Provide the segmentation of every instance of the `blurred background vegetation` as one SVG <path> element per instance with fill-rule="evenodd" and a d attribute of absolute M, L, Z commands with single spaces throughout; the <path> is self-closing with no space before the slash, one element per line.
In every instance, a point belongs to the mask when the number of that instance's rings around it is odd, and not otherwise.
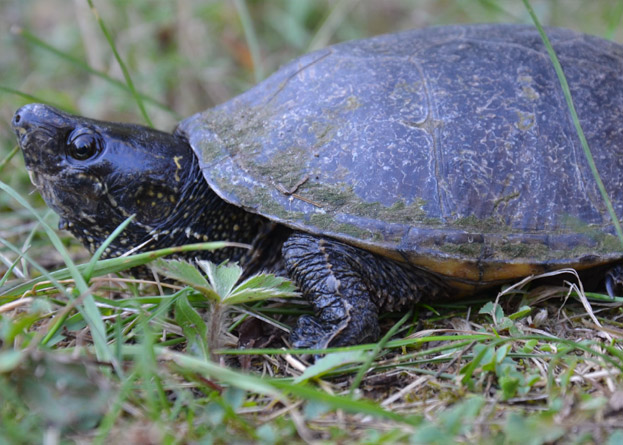
<path fill-rule="evenodd" d="M 531 22 L 520 0 L 386 0 L 382 2 L 361 0 L 273 0 L 269 1 L 149 0 L 95 0 L 94 5 L 107 26 L 139 89 L 168 107 L 173 114 L 152 106 L 148 112 L 158 127 L 171 129 L 177 119 L 224 101 L 248 88 L 287 61 L 301 54 L 337 42 L 390 32 L 441 24 L 471 22 Z M 19 31 L 24 30 L 82 63 L 113 78 L 123 80 L 121 72 L 86 0 L 3 0 L 0 4 L 0 34 L 2 49 L 0 56 L 0 84 L 97 118 L 142 121 L 131 98 L 127 93 L 36 44 Z M 543 0 L 531 2 L 543 24 L 562 26 L 612 39 L 623 37 L 618 27 L 622 4 L 617 1 Z M 2 137 L 11 143 L 7 125 L 15 108 L 30 100 L 4 93 L 1 101 Z M 254 42 L 247 39 L 241 17 L 240 5 L 245 5 L 257 37 Z M 251 57 L 250 44 L 258 46 L 260 57 L 256 66 Z"/>

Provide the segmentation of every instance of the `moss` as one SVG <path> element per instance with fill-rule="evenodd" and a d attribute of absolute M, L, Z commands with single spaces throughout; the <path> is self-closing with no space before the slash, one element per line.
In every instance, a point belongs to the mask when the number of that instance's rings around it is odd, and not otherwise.
<path fill-rule="evenodd" d="M 518 243 L 513 243 L 503 244 L 499 246 L 499 255 L 495 255 L 503 258 L 514 259 L 521 258 L 532 259 L 536 262 L 538 260 L 547 260 L 550 254 L 550 250 L 545 244 L 533 244 L 517 242 Z"/>
<path fill-rule="evenodd" d="M 539 96 L 537 92 L 530 86 L 524 85 L 522 88 L 522 95 L 528 99 L 534 101 L 538 100 Z M 529 78 L 530 83 L 532 79 L 533 78 Z"/>
<path fill-rule="evenodd" d="M 450 254 L 454 257 L 477 258 L 481 256 L 483 247 L 482 244 L 476 243 L 444 243 L 439 246 L 439 251 L 445 253 Z"/>
<path fill-rule="evenodd" d="M 562 220 L 562 225 L 572 231 L 578 234 L 578 239 L 582 236 L 594 242 L 590 247 L 595 253 L 618 252 L 623 252 L 623 247 L 620 240 L 615 234 L 606 232 L 603 227 L 591 225 L 585 223 L 576 218 L 571 217 L 567 217 Z"/>
<path fill-rule="evenodd" d="M 398 200 L 387 206 L 379 202 L 365 202 L 352 185 L 339 179 L 347 176 L 347 170 L 333 172 L 329 180 L 318 180 L 310 170 L 314 154 L 323 151 L 318 148 L 331 143 L 343 121 L 353 118 L 351 113 L 361 106 L 359 99 L 352 95 L 326 111 L 324 115 L 306 121 L 310 132 L 303 142 L 292 138 L 287 146 L 272 147 L 265 144 L 278 143 L 274 125 L 265 125 L 279 113 L 273 106 L 259 107 L 240 107 L 232 112 L 211 111 L 203 114 L 198 125 L 208 135 L 212 130 L 218 137 L 202 137 L 200 150 L 204 161 L 213 168 L 210 173 L 226 195 L 248 208 L 285 223 L 291 222 L 301 227 L 308 227 L 318 233 L 330 232 L 361 240 L 399 244 L 409 227 L 439 230 L 439 237 L 434 237 L 434 230 L 421 238 L 413 237 L 406 249 L 423 248 L 433 256 L 453 258 L 457 261 L 469 260 L 504 264 L 505 261 L 523 264 L 544 264 L 593 256 L 596 260 L 617 255 L 621 247 L 616 237 L 604 232 L 602 227 L 592 227 L 577 221 L 563 221 L 559 230 L 550 233 L 532 234 L 513 228 L 503 217 L 505 204 L 520 197 L 519 191 L 498 198 L 493 204 L 500 216 L 480 217 L 473 215 L 446 220 L 431 215 L 426 211 L 427 201 L 421 198 L 409 202 Z M 518 129 L 529 132 L 535 123 L 533 114 L 518 112 Z M 215 165 L 225 156 L 232 157 L 239 170 L 233 172 Z M 294 199 L 308 202 L 308 206 L 296 201 L 292 207 L 305 211 L 292 211 L 290 205 Z M 242 179 L 246 177 L 259 181 L 259 185 Z M 398 88 L 412 88 L 409 84 Z M 341 214 L 341 220 L 336 219 L 336 214 Z M 478 238 L 480 242 L 468 242 Z"/>
<path fill-rule="evenodd" d="M 508 195 L 503 196 L 495 200 L 494 203 L 493 207 L 494 211 L 498 209 L 499 205 L 503 203 L 507 203 L 514 199 L 518 198 L 521 194 L 519 192 L 515 192 Z"/>
<path fill-rule="evenodd" d="M 320 119 L 316 117 L 311 118 L 308 123 L 314 135 L 316 140 L 313 148 L 318 148 L 330 143 L 336 135 L 339 127 L 349 118 L 348 113 L 357 109 L 362 105 L 356 96 L 349 96 L 334 108 L 327 108 L 324 112 L 324 119 Z"/>
<path fill-rule="evenodd" d="M 361 240 L 374 240 L 376 241 L 384 239 L 381 233 L 375 233 L 374 231 L 363 229 L 353 224 L 349 224 L 336 222 L 333 215 L 323 214 L 311 214 L 310 220 L 311 224 L 322 232 L 329 232 L 338 233 Z"/>
<path fill-rule="evenodd" d="M 517 122 L 517 126 L 520 130 L 525 131 L 531 130 L 535 125 L 536 122 L 534 113 L 525 113 L 517 110 L 517 116 L 518 120 Z"/>
<path fill-rule="evenodd" d="M 358 109 L 361 105 L 360 101 L 359 100 L 356 96 L 349 96 L 344 103 L 344 107 L 346 111 L 347 110 L 352 111 Z"/>
<path fill-rule="evenodd" d="M 601 232 L 602 238 L 600 244 L 604 250 L 608 252 L 623 251 L 623 246 L 622 248 L 621 242 L 618 237 L 614 235 Z"/>
<path fill-rule="evenodd" d="M 499 218 L 494 217 L 480 218 L 474 215 L 472 215 L 465 217 L 456 219 L 455 221 L 447 224 L 452 227 L 474 230 L 477 233 L 489 233 L 493 232 L 498 233 L 511 233 L 513 232 L 512 228 Z"/>
<path fill-rule="evenodd" d="M 385 206 L 379 202 L 365 202 L 359 197 L 350 185 L 342 183 L 332 184 L 323 184 L 315 182 L 311 182 L 303 185 L 298 193 L 316 203 L 328 212 L 337 210 L 355 216 L 393 223 L 411 225 L 418 224 L 438 226 L 442 223 L 439 219 L 429 217 L 423 208 L 426 203 L 424 199 L 417 199 L 408 205 L 403 201 L 397 201 L 390 206 Z"/>
<path fill-rule="evenodd" d="M 324 122 L 314 121 L 309 125 L 316 138 L 316 143 L 314 144 L 314 148 L 318 148 L 323 146 L 331 142 L 337 133 L 337 128 L 335 124 L 331 122 Z"/>
<path fill-rule="evenodd" d="M 269 162 L 261 164 L 247 160 L 247 164 L 261 177 L 269 178 L 274 181 L 288 191 L 289 191 L 303 180 L 305 172 L 301 170 L 300 166 L 306 164 L 306 159 L 312 155 L 307 148 L 296 146 L 290 146 L 279 151 L 279 156 L 272 156 Z"/>
<path fill-rule="evenodd" d="M 324 209 L 327 211 L 332 211 L 338 208 L 345 207 L 351 203 L 356 195 L 350 185 L 342 184 L 323 184 L 316 182 L 311 182 L 302 186 L 300 193 L 303 196 L 308 197 L 313 201 L 317 203 Z"/>
<path fill-rule="evenodd" d="M 428 215 L 423 209 L 426 203 L 424 199 L 418 198 L 412 203 L 408 205 L 403 201 L 397 201 L 389 207 L 381 206 L 376 218 L 384 221 L 391 219 L 400 223 L 412 225 L 419 224 L 430 226 L 440 226 L 441 222 L 439 219 L 430 217 Z"/>

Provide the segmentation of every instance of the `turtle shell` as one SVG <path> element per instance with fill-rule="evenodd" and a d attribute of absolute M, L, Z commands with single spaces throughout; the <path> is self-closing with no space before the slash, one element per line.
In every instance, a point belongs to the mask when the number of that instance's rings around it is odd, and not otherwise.
<path fill-rule="evenodd" d="M 536 28 L 523 25 L 467 25 L 409 31 L 339 44 L 298 58 L 249 91 L 221 105 L 190 117 L 177 128 L 193 146 L 209 185 L 226 201 L 298 230 L 329 237 L 466 282 L 490 283 L 566 266 L 585 268 L 622 259 L 622 250 L 579 141 L 558 78 Z M 566 76 L 576 109 L 599 172 L 618 215 L 623 215 L 623 47 L 609 41 L 563 29 L 546 29 Z"/>

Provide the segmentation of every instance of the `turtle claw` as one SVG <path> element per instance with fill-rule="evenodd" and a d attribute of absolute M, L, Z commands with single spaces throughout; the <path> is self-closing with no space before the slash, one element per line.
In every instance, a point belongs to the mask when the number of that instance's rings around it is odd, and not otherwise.
<path fill-rule="evenodd" d="M 293 346 L 298 349 L 326 349 L 334 338 L 347 326 L 347 319 L 337 325 L 320 322 L 316 317 L 309 315 L 303 315 L 298 319 L 296 328 L 291 331 L 291 341 Z"/>
<path fill-rule="evenodd" d="M 379 336 L 379 328 L 376 314 L 364 313 L 359 314 L 357 319 L 353 320 L 350 316 L 338 322 L 334 321 L 324 322 L 313 316 L 307 315 L 303 315 L 298 319 L 296 328 L 292 330 L 290 338 L 293 346 L 298 349 L 325 349 L 329 347 L 344 346 L 346 345 L 377 341 Z"/>
<path fill-rule="evenodd" d="M 608 296 L 609 296 L 614 299 L 614 281 L 612 277 L 608 274 L 607 274 L 605 278 L 605 285 Z"/>
<path fill-rule="evenodd" d="M 623 265 L 617 265 L 608 271 L 605 276 L 605 287 L 608 295 L 612 298 L 616 297 L 623 294 Z"/>

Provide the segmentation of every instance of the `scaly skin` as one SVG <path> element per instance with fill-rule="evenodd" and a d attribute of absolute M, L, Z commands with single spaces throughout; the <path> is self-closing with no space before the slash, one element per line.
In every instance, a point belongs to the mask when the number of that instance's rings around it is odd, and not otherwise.
<path fill-rule="evenodd" d="M 248 243 L 254 246 L 251 252 L 230 248 L 211 253 L 190 253 L 188 259 L 201 257 L 215 261 L 231 260 L 241 262 L 249 273 L 264 270 L 284 273 L 295 282 L 314 309 L 316 317 L 302 316 L 292 334 L 293 345 L 303 348 L 318 348 L 374 341 L 379 337 L 378 315 L 380 310 L 399 310 L 407 304 L 426 298 L 437 298 L 445 295 L 445 287 L 439 279 L 428 273 L 334 240 L 294 231 L 227 203 L 217 196 L 204 180 L 192 150 L 183 138 L 135 125 L 108 123 L 69 115 L 44 105 L 32 104 L 17 111 L 13 123 L 31 178 L 48 204 L 61 216 L 61 227 L 67 229 L 93 252 L 112 231 L 131 214 L 136 217 L 122 235 L 113 242 L 105 255 L 117 256 L 137 246 L 144 250 L 210 240 L 224 240 Z"/>
<path fill-rule="evenodd" d="M 301 316 L 291 336 L 294 347 L 319 349 L 335 346 L 377 341 L 380 332 L 378 319 L 379 311 L 397 311 L 414 302 L 444 298 L 448 292 L 446 284 L 435 275 L 404 263 L 396 262 L 336 240 L 299 232 L 227 203 L 217 196 L 204 179 L 192 149 L 183 138 L 140 126 L 102 122 L 66 114 L 49 106 L 33 104 L 17 110 L 13 123 L 31 178 L 46 201 L 61 217 L 61 228 L 67 229 L 92 251 L 96 250 L 114 229 L 130 215 L 136 216 L 125 232 L 113 242 L 105 253 L 107 257 L 118 256 L 138 246 L 145 250 L 211 240 L 225 240 L 252 244 L 252 251 L 235 248 L 186 255 L 191 260 L 199 257 L 219 262 L 229 259 L 240 262 L 248 274 L 266 270 L 284 274 L 294 281 L 314 309 L 315 316 Z M 606 285 L 610 294 L 619 293 L 623 282 L 623 266 L 616 266 L 607 274 Z"/>
<path fill-rule="evenodd" d="M 436 299 L 446 296 L 446 288 L 441 280 L 430 273 L 401 264 L 331 239 L 317 237 L 304 233 L 294 232 L 284 244 L 282 251 L 287 273 L 299 287 L 316 312 L 316 317 L 302 316 L 291 335 L 293 345 L 298 348 L 322 349 L 331 346 L 337 346 L 377 341 L 380 332 L 378 321 L 379 310 L 396 311 L 422 299 Z"/>
<path fill-rule="evenodd" d="M 211 240 L 227 240 L 251 244 L 267 223 L 264 218 L 244 211 L 221 200 L 209 187 L 202 175 L 192 150 L 184 140 L 173 135 L 136 125 L 103 122 L 70 115 L 45 105 L 30 104 L 17 111 L 13 123 L 29 174 L 46 202 L 61 217 L 59 227 L 69 231 L 92 252 L 129 216 L 134 215 L 134 220 L 122 234 L 114 240 L 104 253 L 104 257 L 118 256 L 138 246 L 148 250 Z M 229 259 L 237 261 L 247 254 L 245 249 L 230 248 L 202 255 L 217 263 Z M 76 159 L 76 153 L 80 148 L 85 152 L 84 159 Z"/>

